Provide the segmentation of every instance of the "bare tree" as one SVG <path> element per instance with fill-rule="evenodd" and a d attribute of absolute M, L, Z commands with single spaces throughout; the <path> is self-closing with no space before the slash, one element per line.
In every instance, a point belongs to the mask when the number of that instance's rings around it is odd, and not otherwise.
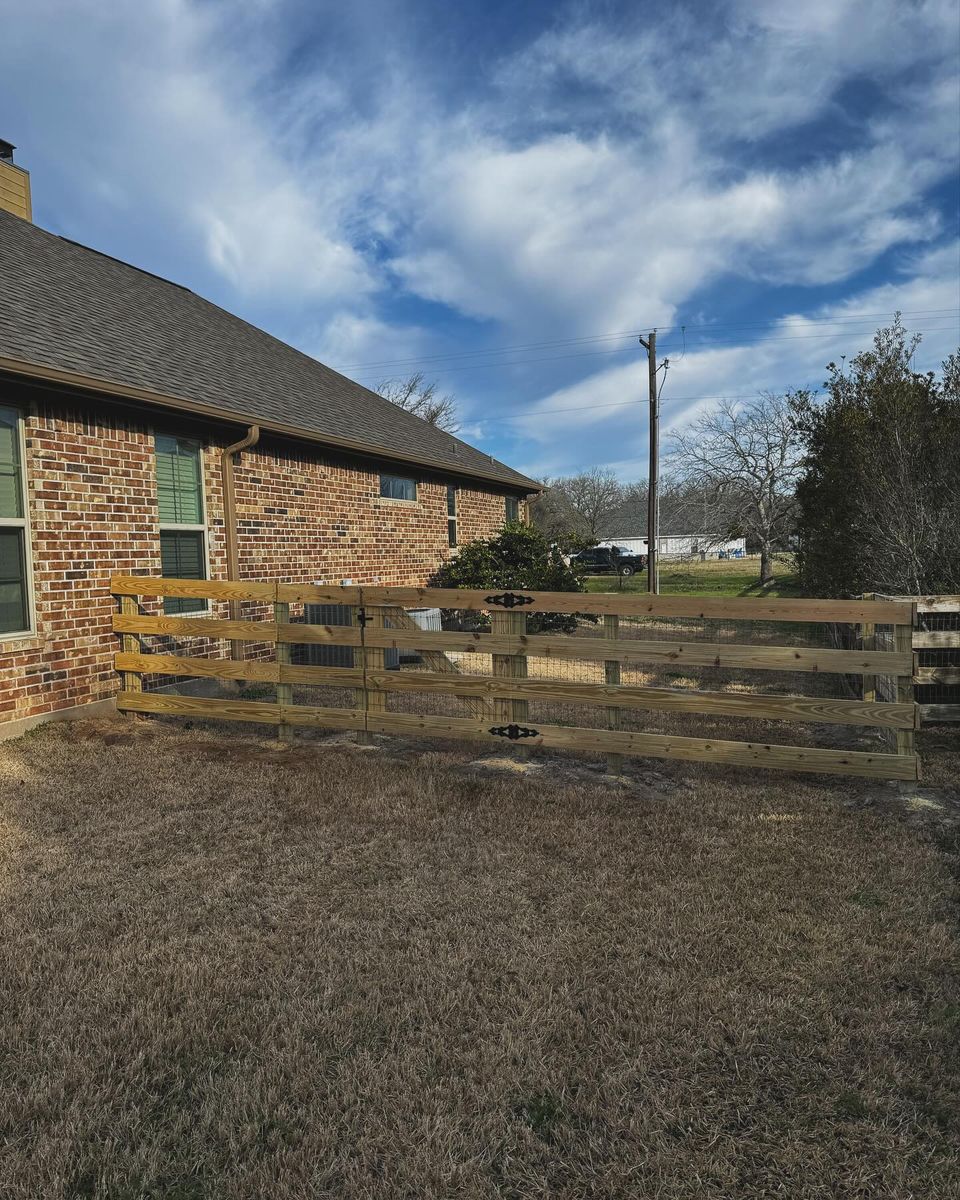
<path fill-rule="evenodd" d="M 761 546 L 760 581 L 764 585 L 773 579 L 773 551 L 787 545 L 795 511 L 795 488 L 800 472 L 798 436 L 791 418 L 791 396 L 765 393 L 744 406 L 727 400 L 700 414 L 688 431 L 671 434 L 670 458 L 678 474 L 713 500 L 703 506 L 717 528 L 705 530 L 723 537 L 739 533 Z"/>
<path fill-rule="evenodd" d="M 599 467 L 594 468 L 576 475 L 552 480 L 551 491 L 558 494 L 556 498 L 557 505 L 575 514 L 577 525 L 576 531 L 595 541 L 604 535 L 608 523 L 623 501 L 624 489 L 611 470 Z"/>
<path fill-rule="evenodd" d="M 643 481 L 621 485 L 619 499 L 614 510 L 603 520 L 602 535 L 608 538 L 645 536 L 647 524 L 647 483 Z"/>
<path fill-rule="evenodd" d="M 661 476 L 659 492 L 661 535 L 699 533 L 717 534 L 718 542 L 725 534 L 725 522 L 728 516 L 723 508 L 723 502 L 714 492 L 691 480 L 669 476 Z M 648 509 L 647 505 L 648 485 L 645 480 L 623 485 L 621 502 L 616 510 L 604 524 L 604 535 L 611 538 L 645 537 L 647 530 Z"/>
<path fill-rule="evenodd" d="M 582 548 L 588 537 L 583 520 L 570 504 L 560 484 L 561 480 L 554 481 L 547 477 L 541 481 L 545 490 L 528 502 L 531 523 L 550 541 L 559 545 L 566 551 Z"/>
<path fill-rule="evenodd" d="M 419 371 L 404 379 L 384 380 L 377 384 L 374 390 L 390 402 L 435 426 L 450 433 L 456 432 L 459 427 L 455 398 L 451 395 L 437 395 L 437 381 L 427 382 L 423 371 Z"/>

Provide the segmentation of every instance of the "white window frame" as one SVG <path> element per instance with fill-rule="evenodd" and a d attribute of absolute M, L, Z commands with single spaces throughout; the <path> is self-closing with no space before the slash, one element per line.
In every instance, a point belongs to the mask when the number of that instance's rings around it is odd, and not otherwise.
<path fill-rule="evenodd" d="M 32 542 L 29 514 L 27 478 L 27 466 L 24 410 L 21 405 L 3 402 L 2 407 L 7 408 L 17 414 L 17 441 L 19 453 L 21 504 L 23 514 L 21 518 L 9 518 L 0 516 L 0 528 L 17 528 L 22 530 L 23 558 L 25 567 L 24 578 L 28 627 L 20 631 L 0 632 L 0 641 L 20 640 L 36 636 L 36 622 Z"/>
<path fill-rule="evenodd" d="M 511 521 L 522 522 L 522 517 L 521 502 L 517 497 L 509 496 L 504 496 L 505 508 L 505 523 L 510 523 Z M 509 514 L 509 509 L 511 501 L 517 505 L 517 514 L 515 518 L 511 518 Z"/>
<path fill-rule="evenodd" d="M 202 558 L 205 572 L 205 580 L 211 580 L 210 565 L 210 544 L 205 479 L 204 447 L 201 439 L 172 434 L 161 433 L 160 436 L 173 436 L 179 441 L 195 443 L 198 450 L 200 485 L 200 497 L 204 521 L 200 524 L 163 522 L 158 520 L 158 533 L 171 532 L 198 532 L 202 534 L 203 546 Z M 211 611 L 211 601 L 209 597 L 202 599 L 202 607 L 190 612 L 181 612 L 172 615 L 185 618 L 207 616 Z M 154 478 L 158 488 L 156 468 L 157 464 L 156 431 L 154 429 Z M 165 610 L 167 598 L 163 598 Z M 159 513 L 159 490 L 158 492 L 158 515 Z"/>

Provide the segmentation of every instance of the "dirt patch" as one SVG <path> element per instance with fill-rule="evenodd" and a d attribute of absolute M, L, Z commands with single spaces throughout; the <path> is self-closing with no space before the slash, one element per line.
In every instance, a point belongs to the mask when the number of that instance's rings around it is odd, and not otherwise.
<path fill-rule="evenodd" d="M 615 773 L 611 773 L 603 763 L 585 763 L 559 756 L 538 754 L 530 757 L 486 756 L 469 762 L 464 769 L 473 772 L 490 772 L 506 775 L 532 778 L 562 786 L 573 782 L 605 788 L 615 787 L 644 793 L 651 796 L 667 796 L 690 787 L 682 778 L 670 777 L 645 767 L 642 763 L 625 763 Z"/>
<path fill-rule="evenodd" d="M 946 832 L 960 829 L 960 791 L 955 789 L 926 787 L 922 785 L 886 783 L 882 785 L 867 787 L 847 802 L 848 806 L 856 808 L 875 808 L 893 818 L 937 832 Z"/>

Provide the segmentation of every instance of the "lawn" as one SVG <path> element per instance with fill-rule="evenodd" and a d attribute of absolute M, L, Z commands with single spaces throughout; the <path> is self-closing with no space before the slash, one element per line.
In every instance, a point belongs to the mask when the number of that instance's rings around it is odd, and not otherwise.
<path fill-rule="evenodd" d="M 662 561 L 660 569 L 660 589 L 662 594 L 729 596 L 777 596 L 788 597 L 802 595 L 790 558 L 777 558 L 774 585 L 761 589 L 759 582 L 759 557 L 738 559 L 696 561 Z M 625 592 L 647 592 L 647 577 L 644 573 L 622 580 L 614 576 L 595 576 L 586 578 L 587 590 L 591 592 L 615 591 L 619 588 Z"/>
<path fill-rule="evenodd" d="M 4 1083 L 0 1195 L 11 1200 L 236 1200 L 658 1197 L 662 1200 L 853 1197 L 876 1200 L 958 1195 L 958 958 L 948 847 L 906 818 L 895 788 L 677 764 L 634 764 L 628 781 L 609 781 L 585 767 L 534 759 L 530 774 L 472 767 L 473 748 L 391 741 L 365 751 L 337 739 L 281 747 L 248 729 L 186 728 L 147 721 L 50 726 L 0 748 L 2 885 L 0 1070 Z M 942 787 L 960 772 L 956 745 L 925 748 L 929 784 Z"/>

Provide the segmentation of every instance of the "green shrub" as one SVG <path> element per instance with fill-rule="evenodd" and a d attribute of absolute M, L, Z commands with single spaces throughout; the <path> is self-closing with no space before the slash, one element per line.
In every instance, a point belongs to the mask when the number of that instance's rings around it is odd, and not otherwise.
<path fill-rule="evenodd" d="M 537 528 L 509 522 L 497 536 L 464 544 L 456 557 L 442 564 L 430 581 L 432 586 L 452 588 L 578 592 L 586 590 L 580 575 L 566 563 L 559 548 L 551 544 Z M 528 632 L 573 631 L 576 627 L 578 614 L 530 613 L 528 617 Z"/>

